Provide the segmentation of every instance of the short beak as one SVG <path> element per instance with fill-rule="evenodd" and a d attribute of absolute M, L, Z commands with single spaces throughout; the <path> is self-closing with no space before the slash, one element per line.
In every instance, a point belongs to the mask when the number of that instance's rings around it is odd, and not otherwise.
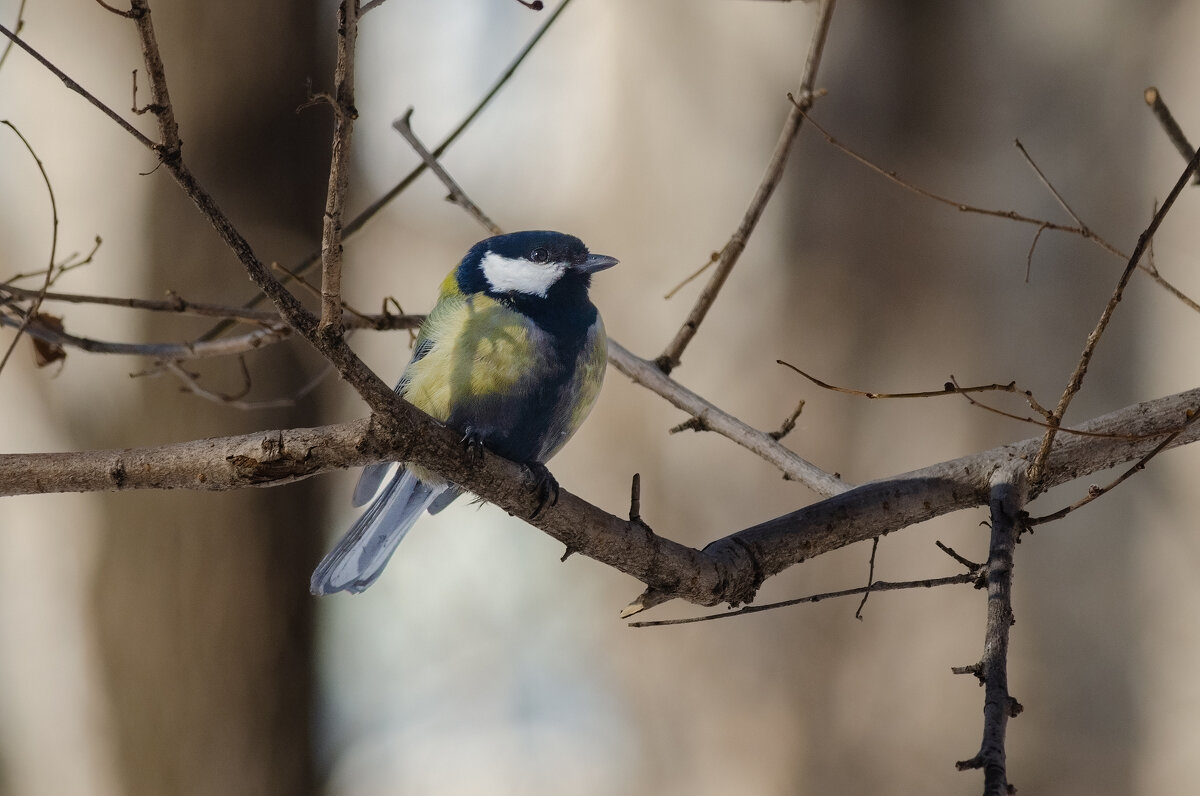
<path fill-rule="evenodd" d="M 614 257 L 598 254 L 589 254 L 584 262 L 575 269 L 584 273 L 593 273 L 607 269 L 617 265 L 619 261 Z"/>

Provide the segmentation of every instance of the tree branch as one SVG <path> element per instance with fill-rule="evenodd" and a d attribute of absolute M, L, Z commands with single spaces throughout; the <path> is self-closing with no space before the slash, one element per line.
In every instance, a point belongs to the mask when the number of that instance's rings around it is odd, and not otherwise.
<path fill-rule="evenodd" d="M 322 264 L 321 315 L 318 332 L 328 340 L 340 338 L 342 331 L 341 278 L 343 258 L 343 225 L 349 181 L 351 142 L 357 111 L 354 98 L 354 72 L 359 13 L 358 0 L 341 0 L 338 5 L 337 46 L 334 94 L 330 101 L 334 115 L 334 133 L 332 137 L 332 151 L 322 232 L 321 259 Z"/>
<path fill-rule="evenodd" d="M 654 534 L 645 524 L 611 515 L 562 489 L 557 505 L 546 507 L 532 524 L 570 548 L 637 578 L 649 587 L 637 611 L 676 597 L 703 605 L 748 603 L 763 580 L 803 560 L 957 510 L 988 504 L 994 472 L 1033 456 L 1040 440 L 1034 438 L 867 484 L 712 542 L 699 551 Z M 429 468 L 516 516 L 530 517 L 539 501 L 527 487 L 522 466 L 487 453 L 481 465 L 462 455 L 460 436 L 403 402 L 394 415 L 315 429 L 280 430 L 148 448 L 86 452 L 0 455 L 0 496 L 51 492 L 178 488 L 222 490 L 287 483 L 331 470 L 383 461 L 407 460 Z M 1083 424 L 1088 431 L 1124 429 L 1138 438 L 1073 437 L 1062 440 L 1047 460 L 1043 484 L 1048 488 L 1142 456 L 1157 446 L 1155 437 L 1175 432 L 1200 405 L 1199 389 L 1127 407 Z M 1191 423 L 1172 441 L 1171 448 L 1200 439 L 1200 423 Z"/>
<path fill-rule="evenodd" d="M 567 7 L 571 4 L 572 0 L 564 0 L 551 13 L 488 90 L 455 128 L 431 153 L 434 158 L 439 158 L 468 128 L 504 86 Z M 342 232 L 343 240 L 348 239 L 364 228 L 370 220 L 402 193 L 427 170 L 426 162 L 421 162 L 391 188 L 346 224 Z M 305 272 L 321 259 L 320 251 L 310 255 L 290 269 L 293 274 L 301 274 Z M 216 325 L 204 335 L 202 339 L 212 339 L 230 326 L 226 321 Z M 264 296 L 260 293 L 248 300 L 243 307 L 251 309 L 259 305 Z M 373 8 L 378 4 L 373 2 L 368 4 Z M 364 11 L 360 7 L 360 17 Z"/>
<path fill-rule="evenodd" d="M 812 464 L 784 446 L 770 434 L 755 429 L 669 378 L 653 363 L 638 357 L 610 338 L 609 343 L 609 361 L 620 371 L 636 383 L 663 397 L 673 405 L 705 423 L 706 427 L 728 438 L 777 467 L 789 479 L 798 481 L 822 496 L 836 495 L 851 489 L 852 485 Z"/>
<path fill-rule="evenodd" d="M 743 251 L 782 176 L 791 147 L 802 125 L 806 112 L 812 105 L 815 81 L 836 0 L 821 0 L 820 7 L 800 85 L 797 100 L 790 109 L 763 177 L 740 225 L 721 251 L 716 268 L 688 316 L 674 338 L 654 363 L 667 375 L 680 363 L 683 352 L 694 336 Z"/>
<path fill-rule="evenodd" d="M 1047 430 L 1029 468 L 1030 493 L 1035 496 L 1046 489 L 1042 484 L 1044 464 L 1055 440 L 1057 427 L 1062 420 L 1073 398 L 1079 391 L 1095 350 L 1116 308 L 1123 296 L 1123 292 L 1139 263 L 1145 251 L 1176 199 L 1189 182 L 1192 174 L 1200 167 L 1200 149 L 1193 154 L 1183 172 L 1146 229 L 1142 232 L 1121 276 L 1093 331 L 1089 334 L 1079 361 L 1064 390 L 1050 420 L 1051 427 Z"/>
<path fill-rule="evenodd" d="M 974 758 L 956 763 L 958 770 L 983 769 L 985 773 L 985 796 L 1004 796 L 1013 791 L 1007 780 L 1005 742 L 1007 720 L 1020 712 L 1022 706 L 1008 694 L 1007 661 L 1010 628 L 1014 621 L 1011 600 L 1012 577 L 1014 553 L 1021 527 L 1021 516 L 1027 495 L 1027 486 L 1023 467 L 1016 461 L 998 470 L 993 477 L 990 502 L 991 540 L 987 570 L 988 597 L 984 652 L 979 664 L 969 668 L 976 673 L 985 687 L 984 728 L 980 751 Z"/>

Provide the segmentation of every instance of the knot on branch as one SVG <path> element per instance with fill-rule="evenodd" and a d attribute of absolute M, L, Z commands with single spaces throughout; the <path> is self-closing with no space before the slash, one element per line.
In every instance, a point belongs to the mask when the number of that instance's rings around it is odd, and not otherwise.
<path fill-rule="evenodd" d="M 765 577 L 756 553 L 748 543 L 736 537 L 728 537 L 711 544 L 703 550 L 712 560 L 717 571 L 718 578 L 713 590 L 713 600 L 710 604 L 725 602 L 735 608 L 740 605 L 752 602 Z"/>
<path fill-rule="evenodd" d="M 259 456 L 249 453 L 229 455 L 227 461 L 239 479 L 243 479 L 253 484 L 262 483 L 272 483 L 289 478 L 294 478 L 310 474 L 316 466 L 310 460 L 309 451 L 294 450 L 287 447 L 281 435 L 263 437 L 261 441 Z"/>

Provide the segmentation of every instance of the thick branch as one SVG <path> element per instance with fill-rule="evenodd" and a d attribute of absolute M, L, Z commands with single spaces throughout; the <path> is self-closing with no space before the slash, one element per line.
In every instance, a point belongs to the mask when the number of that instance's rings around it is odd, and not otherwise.
<path fill-rule="evenodd" d="M 724 538 L 698 551 L 658 536 L 645 526 L 610 514 L 563 490 L 557 505 L 546 508 L 533 524 L 569 547 L 641 580 L 665 598 L 682 598 L 701 605 L 748 602 L 764 579 L 808 558 L 953 511 L 989 504 L 992 475 L 1002 467 L 1032 457 L 1040 440 L 1030 439 L 868 484 Z M 33 493 L 150 488 L 221 490 L 285 483 L 331 470 L 386 460 L 410 460 L 433 470 L 515 515 L 529 517 L 538 501 L 524 486 L 525 474 L 521 466 L 489 454 L 478 467 L 462 454 L 459 436 L 403 402 L 392 417 L 313 429 L 296 429 L 138 449 L 69 453 L 0 455 L 0 496 Z M 1060 484 L 1142 456 L 1186 421 L 1188 410 L 1200 407 L 1200 389 L 1130 406 L 1084 424 L 1085 430 L 1129 432 L 1140 438 L 1071 437 L 1061 441 L 1047 461 L 1044 486 Z M 1200 439 L 1200 423 L 1192 423 L 1172 442 L 1172 448 Z"/>

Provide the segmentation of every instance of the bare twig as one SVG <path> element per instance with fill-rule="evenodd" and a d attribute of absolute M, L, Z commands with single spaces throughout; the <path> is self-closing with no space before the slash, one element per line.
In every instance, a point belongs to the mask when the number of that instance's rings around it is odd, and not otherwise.
<path fill-rule="evenodd" d="M 886 170 L 837 140 L 831 133 L 810 117 L 806 117 L 810 125 L 821 133 L 827 142 L 867 168 L 897 185 L 915 194 L 963 212 L 1000 218 L 1019 223 L 1034 225 L 1038 227 L 1028 254 L 1026 280 L 1031 267 L 1033 250 L 1042 233 L 1048 230 L 1078 235 L 1096 244 L 1109 253 L 1122 259 L 1127 259 L 1127 255 L 1090 231 L 1082 227 L 1059 224 L 1042 219 L 1028 217 L 1014 211 L 1003 211 L 973 206 L 938 194 L 904 180 L 893 171 Z M 1200 305 L 1159 275 L 1151 272 L 1145 265 L 1139 264 L 1140 268 L 1155 277 L 1155 282 L 1178 298 L 1195 311 L 1200 311 Z"/>
<path fill-rule="evenodd" d="M 357 111 L 354 96 L 354 75 L 359 13 L 358 0 L 340 0 L 337 12 L 337 47 L 333 96 L 334 126 L 331 160 L 322 232 L 321 257 L 322 265 L 321 314 L 317 332 L 328 340 L 339 338 L 342 333 L 341 279 L 343 259 L 343 227 L 349 180 L 351 143 Z"/>
<path fill-rule="evenodd" d="M 869 592 L 875 592 L 933 588 L 942 586 L 972 583 L 979 578 L 979 573 L 972 572 L 957 575 L 911 581 L 892 582 L 886 581 L 874 581 L 865 586 L 818 594 L 766 604 L 746 606 L 739 609 L 696 617 L 632 622 L 628 623 L 629 627 L 639 628 L 686 624 L 723 619 L 803 604 L 816 603 L 829 599 L 861 594 L 865 596 Z"/>
<path fill-rule="evenodd" d="M 386 0 L 369 0 L 361 4 L 359 8 L 358 15 L 360 19 L 368 12 L 382 5 Z"/>
<path fill-rule="evenodd" d="M 802 560 L 953 511 L 988 504 L 991 473 L 1034 452 L 1037 438 L 952 460 L 863 486 L 710 543 L 702 552 L 691 549 L 585 502 L 563 489 L 558 504 L 546 508 L 533 524 L 566 546 L 639 579 L 667 599 L 682 598 L 701 605 L 750 601 L 761 582 Z M 523 467 L 487 453 L 480 464 L 461 456 L 461 435 L 404 404 L 385 424 L 379 416 L 321 429 L 291 429 L 137 449 L 29 454 L 0 454 L 0 495 L 52 492 L 176 488 L 223 490 L 290 482 L 323 472 L 382 461 L 409 461 L 430 469 L 509 512 L 528 517 L 538 498 L 526 488 Z M 1154 444 L 1146 441 L 1070 438 L 1057 445 L 1047 465 L 1046 484 L 1052 486 L 1143 456 Z M 1174 432 L 1185 409 L 1200 405 L 1199 389 L 1123 408 L 1086 424 L 1089 429 L 1126 428 L 1140 434 Z M 1187 427 L 1168 447 L 1188 444 L 1200 438 L 1200 422 Z"/>
<path fill-rule="evenodd" d="M 333 370 L 332 366 L 327 365 L 307 383 L 288 397 L 278 399 L 258 401 L 248 401 L 242 400 L 252 386 L 250 375 L 243 356 L 239 356 L 243 381 L 243 388 L 239 393 L 227 394 L 209 390 L 201 386 L 196 376 L 185 369 L 177 361 L 166 361 L 161 364 L 162 368 L 179 378 L 183 384 L 184 389 L 196 396 L 231 408 L 245 411 L 265 409 L 290 408 L 314 390 Z"/>
<path fill-rule="evenodd" d="M 722 250 L 715 270 L 680 329 L 655 363 L 665 374 L 669 374 L 680 362 L 685 349 L 695 335 L 732 270 L 737 263 L 764 210 L 780 180 L 795 138 L 812 103 L 816 77 L 835 6 L 835 0 L 821 0 L 819 10 L 798 92 L 798 101 L 792 104 L 763 177 L 740 224 Z"/>
<path fill-rule="evenodd" d="M 1021 711 L 1019 703 L 1009 695 L 1007 676 L 1007 660 L 1010 626 L 1014 624 L 1011 597 L 1014 551 L 1020 531 L 1020 518 L 1027 496 L 1025 474 L 1017 462 L 998 470 L 993 479 L 990 501 L 991 523 L 991 542 L 987 567 L 987 617 L 984 651 L 976 672 L 985 687 L 983 740 L 978 754 L 974 758 L 956 763 L 958 770 L 983 769 L 985 773 L 985 796 L 999 796 L 1013 792 L 1007 778 L 1005 743 L 1007 721 Z"/>
<path fill-rule="evenodd" d="M 769 435 L 751 427 L 721 410 L 708 401 L 669 378 L 653 363 L 635 356 L 618 343 L 609 339 L 609 361 L 619 370 L 634 381 L 656 393 L 677 407 L 706 423 L 708 427 L 749 450 L 780 469 L 787 478 L 801 482 L 817 493 L 826 496 L 838 494 L 851 488 L 850 484 L 805 460 L 782 445 Z"/>
<path fill-rule="evenodd" d="M 875 561 L 879 543 L 880 537 L 873 537 L 871 551 L 869 559 L 869 569 L 868 573 L 867 584 L 863 591 L 862 598 L 855 613 L 855 618 L 862 622 L 862 611 L 866 604 L 870 594 L 873 590 Z"/>
<path fill-rule="evenodd" d="M 109 4 L 103 0 L 95 0 L 102 8 L 118 16 L 125 18 L 132 18 L 135 13 L 131 10 L 125 10 L 119 9 Z"/>
<path fill-rule="evenodd" d="M 62 82 L 70 90 L 78 94 L 115 122 L 144 146 L 150 149 L 154 149 L 154 143 L 115 111 L 86 90 L 18 36 L 0 24 L 0 35 L 4 35 L 11 41 L 36 60 Z"/>
<path fill-rule="evenodd" d="M 800 400 L 794 411 L 784 420 L 779 429 L 768 433 L 770 437 L 778 442 L 794 430 L 798 419 L 802 412 L 805 405 L 805 400 Z"/>
<path fill-rule="evenodd" d="M 965 558 L 959 554 L 953 549 L 943 543 L 939 540 L 935 540 L 935 545 L 947 555 L 962 565 L 970 572 L 982 572 L 985 567 L 981 564 L 977 563 Z"/>
<path fill-rule="evenodd" d="M 158 145 L 152 147 L 163 161 L 171 160 L 179 156 L 182 144 L 167 84 L 164 67 L 153 26 L 148 0 L 131 0 L 130 17 L 136 26 L 151 92 L 151 102 L 145 109 L 153 113 L 157 120 L 160 138 Z"/>
<path fill-rule="evenodd" d="M 550 14 L 496 81 L 450 134 L 431 153 L 436 158 L 440 158 L 449 147 L 460 137 L 504 86 L 567 7 L 571 4 L 572 0 L 564 0 Z M 358 232 L 385 207 L 403 192 L 425 172 L 427 165 L 422 162 L 342 228 L 343 240 L 349 239 Z M 305 272 L 320 260 L 320 251 L 310 255 L 290 269 L 297 274 Z M 223 321 L 204 334 L 202 339 L 212 339 L 230 327 Z M 263 300 L 263 294 L 252 297 L 245 305 L 248 309 L 255 307 Z"/>
<path fill-rule="evenodd" d="M 960 395 L 972 405 L 1001 416 L 1045 428 L 1052 428 L 1050 421 L 1043 422 L 1032 417 L 1019 415 L 990 406 L 970 397 L 971 393 L 996 391 L 1020 395 L 1032 409 L 1046 418 L 1051 418 L 1052 413 L 1037 402 L 1031 391 L 1019 389 L 1013 381 L 1007 384 L 994 384 L 966 387 L 959 386 L 952 374 L 941 390 L 936 390 L 900 393 L 869 392 L 830 384 L 821 380 L 783 360 L 776 360 L 777 364 L 784 365 L 823 389 L 871 399 L 894 399 L 927 398 L 949 395 Z M 1126 438 L 1123 434 L 1098 433 L 1055 426 L 1060 432 L 1088 436 L 1100 436 Z"/>
<path fill-rule="evenodd" d="M 1069 216 L 1084 233 L 1085 237 L 1091 237 L 1095 235 L 1069 205 L 1065 199 L 1050 181 L 1033 159 L 1019 139 L 1014 139 L 1014 144 L 1018 150 L 1043 184 Z"/>
<path fill-rule="evenodd" d="M 994 407 L 972 398 L 965 392 L 959 392 L 970 405 L 1001 416 L 1047 429 L 1053 428 L 1062 433 L 1085 436 L 1101 436 L 1123 438 L 1128 436 L 1118 433 L 1101 433 L 1078 430 L 1053 424 L 1053 414 L 1041 407 L 1030 396 L 1029 401 L 1032 407 L 1047 419 L 1042 421 L 1032 417 L 1019 415 Z M 955 381 L 954 386 L 958 388 Z"/>
<path fill-rule="evenodd" d="M 45 301 L 125 307 L 134 309 L 218 318 L 263 324 L 283 323 L 282 319 L 276 310 L 256 310 L 187 300 L 171 292 L 171 299 L 155 300 L 47 292 L 44 296 Z M 347 328 L 370 329 L 381 331 L 419 328 L 425 316 L 400 313 L 363 314 L 342 303 L 348 315 L 343 318 L 343 325 Z M 0 305 L 11 304 L 15 298 L 33 298 L 41 292 L 7 283 L 0 283 Z M 5 293 L 10 294 L 11 298 L 5 297 Z"/>
<path fill-rule="evenodd" d="M 984 208 L 957 201 L 911 183 L 899 176 L 896 172 L 887 170 L 871 161 L 866 157 L 836 139 L 829 131 L 809 116 L 808 121 L 827 141 L 831 145 L 865 167 L 907 191 L 955 209 L 959 212 L 989 216 L 1039 227 L 1039 234 L 1042 229 L 1055 230 L 1078 235 L 1094 242 L 1114 255 L 1124 258 L 1124 254 L 1116 250 L 1081 227 L 1059 224 L 1021 214 L 1014 211 L 1006 211 Z"/>
<path fill-rule="evenodd" d="M 776 363 L 792 370 L 817 386 L 827 390 L 870 399 L 903 399 L 936 397 L 948 395 L 993 391 L 1007 392 L 1020 395 L 1036 405 L 1031 392 L 1022 390 L 1016 387 L 1015 382 L 1004 384 L 995 383 L 987 385 L 968 387 L 960 387 L 952 381 L 945 383 L 941 389 L 915 392 L 893 393 L 866 391 L 834 385 L 821 380 L 784 360 L 777 359 Z"/>
<path fill-rule="evenodd" d="M 80 267 L 85 266 L 94 261 L 95 256 L 103 242 L 100 236 L 96 236 L 91 249 L 85 254 L 78 252 L 73 252 L 56 265 L 52 265 L 48 268 L 26 273 L 24 272 L 15 274 L 0 282 L 0 290 L 10 290 L 15 286 L 11 283 L 21 280 L 36 277 L 46 277 L 49 271 L 49 285 L 53 285 L 66 273 Z M 29 291 L 30 298 L 42 291 Z M 47 291 L 46 296 L 52 295 Z"/>
<path fill-rule="evenodd" d="M 50 328 L 26 315 L 20 321 L 0 313 L 0 325 L 18 327 L 27 321 L 26 334 L 51 343 L 93 353 L 143 356 L 158 359 L 187 360 L 220 357 L 253 351 L 288 338 L 292 330 L 277 320 L 270 326 L 242 334 L 213 341 L 200 341 L 180 343 L 123 343 L 99 340 L 77 336 Z"/>
<path fill-rule="evenodd" d="M 457 183 L 438 161 L 435 155 L 427 150 L 412 128 L 411 123 L 413 108 L 409 107 L 403 116 L 395 120 L 392 125 L 407 141 L 429 169 L 439 178 L 450 193 L 449 199 L 461 207 L 493 235 L 503 234 L 501 228 L 486 215 L 465 193 Z"/>
<path fill-rule="evenodd" d="M 1044 465 L 1054 441 L 1057 426 L 1062 420 L 1073 398 L 1079 390 L 1097 345 L 1122 297 L 1125 289 L 1146 248 L 1177 198 L 1188 183 L 1192 175 L 1200 164 L 1200 150 L 1192 156 L 1183 172 L 1146 229 L 1141 235 L 1114 290 L 1095 327 L 1088 337 L 1079 361 L 1054 411 L 1051 424 L 1029 469 L 1029 478 L 1032 495 L 1040 493 Z"/>
<path fill-rule="evenodd" d="M 709 260 L 697 270 L 685 278 L 663 296 L 664 300 L 669 300 L 684 287 L 699 277 L 721 259 L 721 252 L 713 252 L 710 256 Z"/>
<path fill-rule="evenodd" d="M 15 23 L 13 29 L 16 34 L 20 33 L 24 26 L 24 20 L 23 15 L 25 8 L 26 0 L 20 0 L 17 10 Z M 0 68 L 2 68 L 12 48 L 14 43 L 11 39 L 6 44 L 2 52 L 0 52 Z"/>
<path fill-rule="evenodd" d="M 1200 417 L 1200 407 L 1188 409 L 1186 419 L 1179 430 L 1165 437 L 1162 442 L 1144 456 L 1112 482 L 1102 487 L 1094 486 L 1088 490 L 1087 495 L 1074 503 L 1050 514 L 1034 518 L 1027 518 L 1026 526 L 1034 526 L 1058 520 L 1107 493 L 1122 483 L 1137 472 L 1143 470 L 1148 462 L 1168 447 L 1189 426 Z"/>
<path fill-rule="evenodd" d="M 7 126 L 20 140 L 33 159 L 41 175 L 47 190 L 52 218 L 52 230 L 48 263 L 42 287 L 34 297 L 31 307 L 17 327 L 17 331 L 0 361 L 0 372 L 2 372 L 19 340 L 32 318 L 36 317 L 46 292 L 52 283 L 57 250 L 58 232 L 59 223 L 56 200 L 51 183 L 43 163 L 21 131 L 8 120 L 0 120 L 0 124 Z"/>
<path fill-rule="evenodd" d="M 1191 160 L 1196 151 L 1189 141 L 1156 87 L 1148 87 L 1144 93 L 1144 99 L 1160 123 L 1169 139 L 1185 160 Z M 1192 175 L 1193 184 L 1200 184 L 1200 171 Z"/>

